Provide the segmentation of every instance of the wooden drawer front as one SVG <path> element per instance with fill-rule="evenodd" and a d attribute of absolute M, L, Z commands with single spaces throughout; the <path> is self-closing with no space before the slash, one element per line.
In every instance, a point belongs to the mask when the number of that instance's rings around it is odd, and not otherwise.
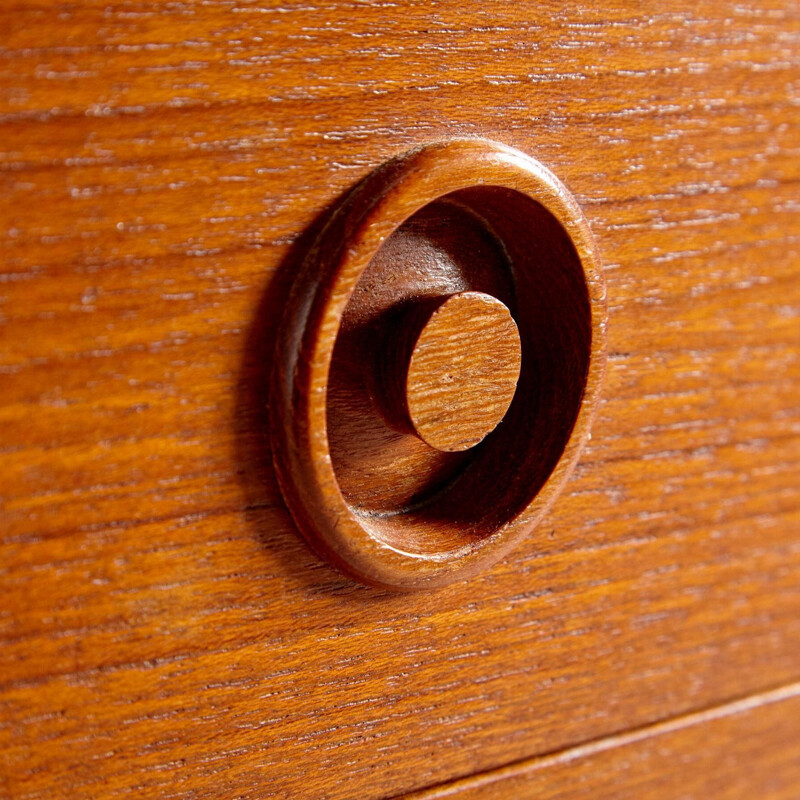
<path fill-rule="evenodd" d="M 0 243 L 0 446 L 3 450 L 0 510 L 0 794 L 26 798 L 130 796 L 380 798 L 428 787 L 766 691 L 800 680 L 799 322 L 800 8 L 795 2 L 519 3 L 300 4 L 20 2 L 0 19 Z M 332 201 L 380 162 L 417 144 L 455 134 L 487 136 L 532 154 L 559 175 L 579 200 L 599 243 L 609 294 L 609 368 L 592 440 L 564 494 L 534 536 L 490 572 L 436 592 L 404 597 L 360 587 L 332 572 L 304 546 L 282 503 L 271 467 L 264 398 L 276 325 L 296 268 L 297 238 Z"/>
<path fill-rule="evenodd" d="M 800 685 L 794 684 L 784 688 L 542 756 L 406 796 L 408 800 L 436 800 L 447 797 L 462 800 L 498 800 L 507 798 L 544 800 L 607 797 L 636 800 L 640 798 L 709 797 L 719 800 L 758 797 L 795 799 L 800 781 L 800 761 L 797 757 L 797 743 L 800 732 Z"/>

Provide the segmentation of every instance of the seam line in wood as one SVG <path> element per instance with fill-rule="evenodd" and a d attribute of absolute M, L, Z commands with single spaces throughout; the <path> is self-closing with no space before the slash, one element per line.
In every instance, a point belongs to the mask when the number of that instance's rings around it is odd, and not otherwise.
<path fill-rule="evenodd" d="M 438 784 L 405 794 L 391 796 L 385 800 L 436 800 L 457 795 L 463 791 L 472 790 L 517 776 L 524 772 L 541 770 L 548 767 L 601 753 L 648 739 L 753 710 L 789 699 L 800 697 L 800 682 L 794 682 L 776 688 L 681 715 L 664 719 L 638 728 L 588 741 L 559 750 L 512 762 L 488 771 L 467 776 L 442 784 Z"/>

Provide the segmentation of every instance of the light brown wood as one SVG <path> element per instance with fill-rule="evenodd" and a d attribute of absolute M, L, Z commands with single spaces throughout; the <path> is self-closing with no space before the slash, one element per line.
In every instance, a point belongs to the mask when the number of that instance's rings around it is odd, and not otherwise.
<path fill-rule="evenodd" d="M 0 794 L 28 798 L 217 797 L 382 798 L 530 758 L 800 680 L 800 441 L 798 313 L 800 254 L 798 97 L 800 8 L 784 0 L 633 2 L 350 4 L 109 3 L 7 3 L 0 18 L 0 477 Z M 455 134 L 485 136 L 529 152 L 562 179 L 581 205 L 598 242 L 609 290 L 609 365 L 591 439 L 565 491 L 531 537 L 489 571 L 430 594 L 397 596 L 354 585 L 310 553 L 283 505 L 272 471 L 265 403 L 275 332 L 309 227 L 338 198 L 382 162 L 417 145 Z"/>
<path fill-rule="evenodd" d="M 458 452 L 475 446 L 494 430 L 503 419 L 514 397 L 521 368 L 521 345 L 517 327 L 507 307 L 493 296 L 478 292 L 462 292 L 447 297 L 430 315 L 416 338 L 405 372 L 405 405 L 414 432 L 431 447 L 448 452 Z"/>
<path fill-rule="evenodd" d="M 526 761 L 437 788 L 404 796 L 405 800 L 508 800 L 594 800 L 599 797 L 620 800 L 638 800 L 642 798 L 711 798 L 719 800 L 766 797 L 776 800 L 794 800 L 800 790 L 800 759 L 796 750 L 800 734 L 800 685 L 796 684 L 774 691 Z"/>

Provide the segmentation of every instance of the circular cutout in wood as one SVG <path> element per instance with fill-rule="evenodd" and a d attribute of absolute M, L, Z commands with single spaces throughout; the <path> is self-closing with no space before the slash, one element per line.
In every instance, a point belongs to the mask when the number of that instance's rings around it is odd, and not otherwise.
<path fill-rule="evenodd" d="M 341 200 L 307 254 L 287 304 L 275 362 L 270 403 L 273 455 L 280 486 L 298 527 L 319 554 L 348 575 L 368 584 L 404 590 L 433 587 L 466 577 L 496 561 L 535 526 L 564 485 L 587 438 L 600 387 L 605 358 L 605 290 L 592 237 L 578 205 L 556 177 L 535 160 L 512 148 L 478 139 L 458 139 L 424 146 L 379 167 Z"/>

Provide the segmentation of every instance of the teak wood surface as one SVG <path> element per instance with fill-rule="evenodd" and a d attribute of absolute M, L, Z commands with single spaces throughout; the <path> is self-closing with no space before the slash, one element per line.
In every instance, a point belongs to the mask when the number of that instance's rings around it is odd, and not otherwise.
<path fill-rule="evenodd" d="M 217 797 L 382 798 L 429 787 L 748 698 L 760 743 L 735 749 L 753 759 L 725 760 L 729 740 L 707 719 L 685 743 L 736 780 L 798 756 L 797 701 L 785 696 L 760 712 L 759 695 L 800 680 L 800 443 L 798 301 L 800 290 L 800 6 L 792 1 L 459 3 L 49 2 L 5 2 L 0 20 L 0 449 L 0 795 L 12 797 Z M 475 133 L 534 155 L 563 180 L 583 208 L 600 248 L 609 296 L 609 364 L 593 436 L 570 483 L 536 533 L 490 571 L 445 589 L 405 597 L 362 587 L 335 573 L 308 550 L 288 517 L 272 473 L 264 403 L 275 331 L 302 244 L 325 209 L 380 162 L 423 142 Z M 798 772 L 786 768 L 782 795 L 800 795 Z M 721 775 L 708 771 L 697 792 L 710 797 Z M 650 781 L 639 796 L 664 797 Z"/>
<path fill-rule="evenodd" d="M 795 744 L 800 736 L 800 683 L 748 698 L 528 760 L 406 796 L 407 800 L 509 800 L 594 800 L 600 798 L 635 800 L 642 798 L 712 798 L 716 800 L 737 800 L 768 797 L 772 800 L 795 800 L 800 779 L 800 761 Z"/>

